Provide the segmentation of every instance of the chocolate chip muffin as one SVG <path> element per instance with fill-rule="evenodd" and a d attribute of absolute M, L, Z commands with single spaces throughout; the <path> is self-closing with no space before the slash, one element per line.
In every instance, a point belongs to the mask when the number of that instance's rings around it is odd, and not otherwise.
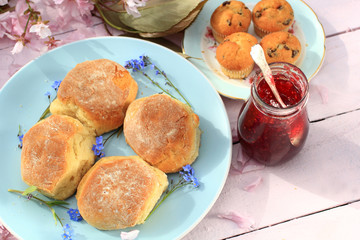
<path fill-rule="evenodd" d="M 268 63 L 277 62 L 285 62 L 295 64 L 299 58 L 301 51 L 301 44 L 297 37 L 290 33 L 279 31 L 281 32 L 276 32 L 268 34 L 261 40 L 260 44 L 264 51 L 266 60 Z"/>
<path fill-rule="evenodd" d="M 220 65 L 223 73 L 230 78 L 239 79 L 244 79 L 249 75 L 252 70 L 254 66 L 254 62 L 250 54 L 251 48 L 254 45 L 258 42 L 256 38 L 248 33 L 242 32 L 238 32 L 230 35 L 226 37 L 222 43 L 217 47 L 216 54 L 216 58 Z"/>
<path fill-rule="evenodd" d="M 265 35 L 273 32 L 282 31 L 287 31 L 293 23 L 294 19 L 294 12 L 290 4 L 285 0 L 263 0 L 258 2 L 253 9 L 252 14 L 252 21 L 253 19 L 255 33 L 260 37 L 264 37 Z"/>
<path fill-rule="evenodd" d="M 239 1 L 224 1 L 220 6 L 216 8 L 211 17 L 210 22 L 214 37 L 217 42 L 221 43 L 225 37 L 233 33 L 238 32 L 247 32 L 251 22 L 251 11 L 247 8 L 243 2 Z"/>

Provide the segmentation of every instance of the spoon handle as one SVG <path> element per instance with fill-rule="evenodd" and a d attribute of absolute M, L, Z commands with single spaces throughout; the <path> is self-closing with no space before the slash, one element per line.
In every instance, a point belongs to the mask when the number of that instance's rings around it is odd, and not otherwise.
<path fill-rule="evenodd" d="M 263 73 L 264 77 L 275 97 L 277 101 L 278 101 L 282 108 L 286 108 L 287 107 L 284 103 L 279 94 L 279 93 L 276 88 L 275 82 L 273 78 L 271 70 L 269 66 L 266 61 L 263 49 L 262 48 L 258 43 L 251 48 L 251 52 L 250 53 L 254 61 L 259 67 Z"/>

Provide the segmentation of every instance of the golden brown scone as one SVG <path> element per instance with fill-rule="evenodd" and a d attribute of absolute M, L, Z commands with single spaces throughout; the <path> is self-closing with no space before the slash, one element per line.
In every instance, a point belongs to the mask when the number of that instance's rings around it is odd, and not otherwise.
<path fill-rule="evenodd" d="M 198 155 L 200 140 L 199 118 L 192 110 L 189 106 L 164 94 L 156 94 L 151 96 L 138 99 L 131 103 L 127 111 L 124 123 L 124 135 L 126 141 L 134 151 L 138 155 L 153 166 L 158 168 L 166 173 L 178 172 L 182 167 L 195 161 Z"/>
<path fill-rule="evenodd" d="M 77 120 L 68 116 L 58 115 L 53 115 L 36 124 L 24 135 L 21 156 L 21 173 L 24 182 L 31 186 L 36 186 L 41 193 L 54 199 L 63 200 L 71 196 L 75 191 L 81 179 L 88 169 L 93 165 L 95 158 L 92 147 L 95 142 L 95 136 Z"/>
<path fill-rule="evenodd" d="M 78 119 L 86 126 L 95 131 L 96 135 L 100 135 L 104 133 L 120 127 L 123 123 L 125 113 L 128 106 L 136 97 L 138 89 L 137 83 L 126 69 L 119 64 L 113 61 L 105 59 L 99 59 L 84 62 L 77 64 L 73 69 L 69 71 L 60 85 L 58 90 L 57 97 L 50 106 L 50 110 L 52 114 L 59 114 L 68 115 Z"/>
<path fill-rule="evenodd" d="M 268 63 L 277 62 L 285 62 L 295 64 L 299 58 L 301 51 L 301 44 L 295 35 L 287 32 L 279 31 L 281 32 L 276 32 L 268 34 L 261 40 L 260 44 L 263 49 L 265 53 L 266 60 Z"/>
<path fill-rule="evenodd" d="M 76 196 L 78 208 L 83 218 L 91 225 L 102 230 L 110 230 L 121 229 L 134 226 L 138 224 L 142 224 L 155 205 L 161 195 L 167 189 L 168 183 L 166 174 L 150 165 L 137 156 L 115 156 L 111 157 L 105 157 L 101 159 L 88 171 L 79 184 Z"/>

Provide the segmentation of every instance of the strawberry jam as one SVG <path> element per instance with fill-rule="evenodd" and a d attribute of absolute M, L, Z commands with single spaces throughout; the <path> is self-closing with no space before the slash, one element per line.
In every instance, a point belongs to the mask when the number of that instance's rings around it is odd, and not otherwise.
<path fill-rule="evenodd" d="M 270 89 L 261 72 L 253 72 L 250 76 L 253 80 L 251 88 L 251 96 L 246 102 L 240 112 L 238 122 L 238 131 L 240 142 L 244 151 L 252 158 L 266 165 L 275 165 L 289 160 L 301 150 L 305 142 L 309 129 L 309 123 L 306 109 L 306 105 L 308 97 L 308 83 L 304 74 L 295 66 L 285 63 L 275 63 L 270 65 L 274 79 L 275 84 L 280 96 L 287 107 L 282 109 Z"/>

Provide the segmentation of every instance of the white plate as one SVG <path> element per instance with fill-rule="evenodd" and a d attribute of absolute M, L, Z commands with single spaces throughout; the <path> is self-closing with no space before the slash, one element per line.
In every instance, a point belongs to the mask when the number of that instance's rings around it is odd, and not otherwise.
<path fill-rule="evenodd" d="M 230 79 L 221 72 L 220 66 L 215 57 L 216 49 L 215 41 L 207 34 L 210 27 L 210 18 L 215 9 L 224 1 L 222 0 L 209 0 L 204 6 L 202 10 L 194 22 L 185 31 L 183 46 L 184 53 L 192 57 L 190 61 L 202 71 L 214 85 L 218 92 L 224 96 L 237 99 L 247 99 L 250 95 L 250 83 L 246 80 Z M 321 67 L 325 54 L 325 34 L 322 26 L 315 13 L 307 4 L 302 1 L 296 0 L 288 0 L 294 10 L 295 18 L 295 22 L 293 27 L 294 35 L 298 37 L 304 50 L 301 55 L 297 65 L 305 74 L 309 80 L 314 77 Z M 245 5 L 251 10 L 259 0 L 244 0 Z M 260 39 L 255 33 L 252 22 L 248 32 Z"/>
<path fill-rule="evenodd" d="M 11 189 L 23 190 L 28 187 L 21 181 L 20 166 L 20 160 L 21 150 L 17 148 L 18 142 L 17 136 L 19 125 L 26 131 L 34 125 L 48 104 L 48 99 L 44 94 L 52 89 L 51 86 L 54 81 L 63 79 L 67 72 L 77 64 L 86 60 L 105 58 L 113 60 L 124 66 L 126 60 L 134 59 L 144 54 L 150 57 L 156 65 L 166 72 L 168 76 L 192 104 L 194 111 L 200 116 L 200 127 L 202 131 L 200 153 L 193 166 L 201 185 L 199 189 L 185 188 L 174 193 L 164 202 L 144 224 L 125 230 L 140 229 L 139 239 L 174 239 L 182 237 L 188 232 L 202 219 L 212 206 L 220 193 L 226 179 L 230 164 L 232 147 L 230 127 L 228 117 L 221 98 L 203 74 L 189 62 L 177 54 L 159 45 L 137 39 L 121 37 L 104 37 L 85 40 L 66 45 L 53 50 L 29 63 L 15 74 L 7 83 L 0 92 L 0 134 L 1 138 L 0 151 L 2 155 L 0 159 L 0 216 L 5 225 L 15 236 L 25 239 L 60 239 L 62 232 L 60 224 L 56 226 L 49 210 L 33 201 L 29 201 L 6 190 Z M 120 239 L 120 231 L 100 231 L 84 222 L 71 222 L 64 209 L 55 208 L 64 223 L 69 223 L 75 231 L 75 239 Z M 107 156 L 121 155 L 133 155 L 134 153 L 121 136 L 120 138 L 113 138 L 105 145 L 105 152 Z M 139 85 L 138 98 L 161 92 L 140 74 L 134 76 Z M 76 200 L 74 196 L 68 200 L 71 207 L 76 209 Z"/>

